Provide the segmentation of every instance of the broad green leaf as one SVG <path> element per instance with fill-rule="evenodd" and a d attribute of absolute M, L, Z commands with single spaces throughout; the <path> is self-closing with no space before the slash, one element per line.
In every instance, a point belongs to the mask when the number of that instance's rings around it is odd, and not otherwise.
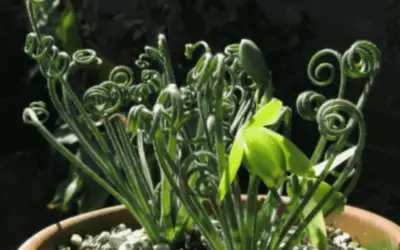
<path fill-rule="evenodd" d="M 243 130 L 243 137 L 246 147 L 244 148 L 245 164 L 249 171 L 249 172 L 253 172 L 259 176 L 268 187 L 276 187 L 282 184 L 286 175 L 284 168 L 284 156 L 278 143 L 270 137 L 270 130 L 262 127 L 249 127 Z"/>
<path fill-rule="evenodd" d="M 66 7 L 62 17 L 62 23 L 57 27 L 56 32 L 57 38 L 59 39 L 64 50 L 70 54 L 71 54 L 77 50 L 83 48 L 83 43 L 81 38 L 80 29 L 80 24 L 77 19 L 74 11 L 74 7 L 71 0 L 66 1 Z M 117 65 L 103 56 L 96 44 L 89 40 L 86 40 L 85 43 L 91 48 L 96 51 L 98 56 L 102 59 L 102 64 L 96 69 L 93 70 L 100 80 L 104 80 L 108 79 L 109 72 Z"/>
<path fill-rule="evenodd" d="M 101 186 L 90 177 L 88 175 L 84 175 L 83 178 L 84 178 L 83 195 L 78 201 L 78 205 L 79 213 L 84 213 L 99 209 L 104 207 L 107 200 L 110 196 L 109 193 L 106 192 L 102 186 Z"/>
<path fill-rule="evenodd" d="M 193 222 L 193 218 L 190 217 L 185 207 L 184 206 L 180 206 L 178 211 L 177 213 L 177 217 L 174 230 L 175 230 L 175 239 L 176 239 L 182 236 L 182 235 L 188 228 L 192 228 Z"/>
<path fill-rule="evenodd" d="M 100 80 L 104 80 L 108 79 L 110 71 L 118 65 L 105 57 L 101 52 L 100 48 L 93 42 L 89 40 L 88 40 L 86 41 L 85 41 L 91 49 L 95 50 L 99 58 L 100 57 L 102 61 L 102 64 L 98 67 L 100 68 L 94 69 L 94 71 L 95 73 Z"/>
<path fill-rule="evenodd" d="M 246 39 L 242 39 L 239 48 L 239 56 L 241 64 L 245 72 L 258 84 L 267 86 L 271 78 L 270 75 L 270 71 L 265 61 L 262 53 L 255 43 L 250 40 Z"/>
<path fill-rule="evenodd" d="M 228 191 L 227 188 L 227 183 L 230 185 L 233 181 L 238 171 L 243 158 L 243 152 L 244 142 L 242 136 L 241 131 L 239 131 L 233 143 L 229 156 L 228 165 L 228 169 L 224 171 L 223 176 L 222 174 L 221 181 L 219 187 L 219 200 L 222 201 Z"/>
<path fill-rule="evenodd" d="M 339 204 L 335 210 L 335 212 L 342 212 L 344 208 L 346 201 L 344 198 L 343 194 L 339 192 L 336 192 L 325 204 L 322 209 L 324 214 L 325 214 L 334 206 L 338 204 Z M 313 198 L 316 203 L 319 203 L 328 192 L 332 189 L 331 185 L 326 182 L 322 182 L 319 186 L 315 193 L 314 192 Z M 314 185 L 317 180 L 316 178 L 311 178 Z"/>
<path fill-rule="evenodd" d="M 272 100 L 262 107 L 260 109 L 252 118 L 250 122 L 249 126 L 265 126 L 270 125 L 276 123 L 281 113 L 282 106 L 283 106 L 281 101 L 277 99 L 273 98 Z"/>
<path fill-rule="evenodd" d="M 342 212 L 344 208 L 346 201 L 342 193 L 338 192 L 336 192 L 324 205 L 322 208 L 323 215 L 327 215 L 327 211 L 328 213 L 332 207 L 338 204 L 340 204 L 335 208 L 334 212 Z M 321 201 L 326 194 L 328 192 L 332 189 L 331 185 L 323 181 L 323 183 L 322 181 L 313 195 L 312 200 L 317 204 Z M 293 195 L 292 184 L 287 186 L 287 191 L 289 196 L 293 198 Z M 318 180 L 315 178 L 311 178 L 307 180 L 311 181 L 313 185 Z M 306 184 L 302 189 L 302 192 L 304 196 L 307 191 Z M 300 183 L 304 180 L 300 176 L 299 179 Z"/>
<path fill-rule="evenodd" d="M 269 137 L 277 143 L 280 147 L 284 156 L 285 160 L 285 170 L 300 176 L 314 176 L 314 170 L 310 161 L 308 158 L 296 145 L 286 138 L 271 130 L 268 130 Z"/>
<path fill-rule="evenodd" d="M 63 14 L 61 24 L 57 27 L 56 32 L 57 37 L 59 38 L 62 45 L 65 51 L 72 54 L 76 50 L 82 48 L 82 41 L 80 35 L 79 27 L 76 18 L 73 5 L 71 1 L 69 0 L 67 4 L 66 8 Z"/>
<path fill-rule="evenodd" d="M 73 178 L 72 174 L 70 172 L 69 176 L 57 185 L 56 190 L 51 202 L 46 206 L 50 209 L 60 208 L 63 202 L 65 191 L 69 184 L 72 182 Z M 73 169 L 70 169 L 70 171 L 73 171 Z"/>
<path fill-rule="evenodd" d="M 326 250 L 328 245 L 325 222 L 324 217 L 322 211 L 319 211 L 310 222 L 307 226 L 307 229 L 310 240 L 314 247 L 315 247 L 320 250 Z M 317 204 L 314 200 L 310 200 L 303 210 L 302 215 L 303 219 L 307 217 L 312 210 L 314 209 Z"/>
<path fill-rule="evenodd" d="M 95 210 L 104 207 L 106 203 L 110 196 L 110 194 L 100 185 L 95 181 L 88 175 L 84 173 L 81 173 L 82 178 L 84 183 L 83 190 L 83 194 L 78 200 L 78 208 L 80 213 L 83 213 Z M 99 174 L 101 174 L 101 170 L 99 166 L 89 155 L 86 151 L 79 148 L 76 156 L 80 159 L 89 167 L 94 171 Z M 111 141 L 110 137 L 104 137 L 107 144 L 111 147 Z M 91 137 L 90 142 L 95 145 L 98 145 L 96 140 Z M 105 159 L 106 159 L 106 156 L 101 156 Z"/>
<path fill-rule="evenodd" d="M 337 155 L 335 159 L 330 167 L 330 171 L 334 170 L 334 169 L 349 159 L 353 156 L 357 147 L 358 146 L 354 146 L 350 148 Z M 326 160 L 314 166 L 314 168 L 316 176 L 322 175 L 321 174 L 325 168 L 328 162 L 328 160 Z"/>
<path fill-rule="evenodd" d="M 65 191 L 62 204 L 61 206 L 63 211 L 67 211 L 68 209 L 68 205 L 72 198 L 79 192 L 82 187 L 83 183 L 81 176 L 77 175 L 76 175 L 73 179 L 71 183 L 69 184 L 65 190 Z"/>

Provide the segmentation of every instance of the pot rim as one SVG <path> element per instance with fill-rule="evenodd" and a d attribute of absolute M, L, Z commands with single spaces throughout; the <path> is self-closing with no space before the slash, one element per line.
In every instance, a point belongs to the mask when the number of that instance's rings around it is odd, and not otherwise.
<path fill-rule="evenodd" d="M 47 239 L 57 234 L 60 230 L 72 227 L 74 225 L 79 223 L 83 223 L 86 221 L 90 221 L 97 217 L 103 217 L 107 215 L 120 213 L 123 211 L 127 211 L 124 205 L 117 205 L 108 207 L 85 213 L 74 216 L 60 221 L 46 227 L 38 232 L 34 234 L 24 242 L 22 244 L 17 250 L 32 250 L 41 245 L 43 241 L 43 239 Z M 340 214 L 344 214 L 350 217 L 357 218 L 358 220 L 379 221 L 379 224 L 385 228 L 387 232 L 391 232 L 391 235 L 387 235 L 400 246 L 400 226 L 389 220 L 379 215 L 369 211 L 363 209 L 348 205 L 346 205 L 344 211 Z M 334 217 L 339 215 L 332 214 L 328 216 L 328 221 L 330 217 L 334 221 Z"/>

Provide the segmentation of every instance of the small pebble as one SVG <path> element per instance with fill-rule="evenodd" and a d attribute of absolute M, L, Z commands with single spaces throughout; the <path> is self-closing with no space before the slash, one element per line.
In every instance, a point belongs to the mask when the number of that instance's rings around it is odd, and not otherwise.
<path fill-rule="evenodd" d="M 171 247 L 165 243 L 160 243 L 153 246 L 151 241 L 142 227 L 142 229 L 134 230 L 127 228 L 125 224 L 121 224 L 110 229 L 110 231 L 104 231 L 94 237 L 90 235 L 86 235 L 83 237 L 78 234 L 73 234 L 70 239 L 70 243 L 73 248 L 69 246 L 60 246 L 57 250 L 171 250 Z M 327 233 L 329 240 L 329 245 L 328 250 L 366 250 L 360 246 L 360 244 L 347 233 L 333 226 L 327 226 Z M 182 247 L 178 250 L 207 250 L 207 242 L 195 226 L 193 229 L 185 233 L 183 238 Z M 299 245 L 294 247 L 293 250 L 319 250 L 315 248 L 305 239 Z M 217 228 L 218 233 L 222 235 L 219 223 L 217 221 L 213 221 L 214 226 Z M 293 228 L 289 230 L 289 235 L 294 233 L 296 229 L 294 226 Z"/>
<path fill-rule="evenodd" d="M 108 242 L 110 237 L 110 233 L 106 231 L 104 231 L 98 236 L 97 240 L 98 242 L 104 244 Z"/>
<path fill-rule="evenodd" d="M 351 241 L 348 245 L 349 248 L 358 248 L 359 247 L 359 243 L 355 241 Z"/>
<path fill-rule="evenodd" d="M 170 246 L 167 244 L 163 243 L 159 243 L 159 244 L 154 245 L 153 250 L 170 250 Z"/>
<path fill-rule="evenodd" d="M 111 232 L 114 233 L 122 231 L 128 228 L 126 226 L 124 223 L 122 223 L 111 229 Z"/>
<path fill-rule="evenodd" d="M 72 245 L 77 246 L 77 247 L 81 246 L 83 242 L 83 238 L 78 234 L 73 234 L 71 237 L 70 241 Z"/>
<path fill-rule="evenodd" d="M 334 230 L 333 235 L 336 236 L 341 234 L 341 230 L 338 228 Z"/>
<path fill-rule="evenodd" d="M 123 243 L 116 249 L 121 250 L 134 250 L 134 247 L 132 243 L 128 242 L 125 242 Z"/>
<path fill-rule="evenodd" d="M 122 237 L 113 235 L 112 234 L 109 238 L 109 243 L 114 249 L 118 249 L 125 241 L 126 243 L 126 239 Z"/>
<path fill-rule="evenodd" d="M 71 250 L 71 247 L 67 246 L 69 247 L 65 246 L 62 245 L 58 247 L 58 250 Z"/>
<path fill-rule="evenodd" d="M 108 243 L 105 244 L 100 247 L 100 250 L 114 250 L 114 248 Z"/>

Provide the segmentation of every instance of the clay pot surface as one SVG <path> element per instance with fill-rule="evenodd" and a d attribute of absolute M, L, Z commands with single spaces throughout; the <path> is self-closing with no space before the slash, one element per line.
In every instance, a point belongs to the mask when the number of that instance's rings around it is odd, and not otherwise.
<path fill-rule="evenodd" d="M 88 234 L 95 235 L 104 230 L 108 230 L 112 227 L 124 222 L 128 227 L 135 228 L 139 228 L 140 226 L 128 211 L 121 205 L 94 211 L 69 218 L 46 228 L 34 235 L 21 245 L 19 250 L 55 250 L 60 244 L 68 244 L 70 238 L 73 233 L 78 233 L 82 235 Z M 331 215 L 326 219 L 328 224 L 333 223 L 339 228 L 356 238 L 363 246 L 368 248 L 368 246 L 377 242 L 382 242 L 382 240 L 390 240 L 399 246 L 395 249 L 381 249 L 384 250 L 393 250 L 400 249 L 400 226 L 380 216 L 362 209 L 350 206 L 346 206 L 343 213 Z"/>

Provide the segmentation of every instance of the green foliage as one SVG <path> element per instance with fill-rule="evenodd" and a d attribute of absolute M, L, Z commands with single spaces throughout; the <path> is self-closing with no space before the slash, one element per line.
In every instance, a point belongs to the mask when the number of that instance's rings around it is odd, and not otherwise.
<path fill-rule="evenodd" d="M 327 235 L 326 230 L 323 213 L 322 212 L 318 212 L 310 221 L 308 225 L 307 224 L 307 229 L 310 240 L 317 249 L 327 249 L 328 245 Z M 305 219 L 311 213 L 318 203 L 313 199 L 311 199 L 302 212 L 302 219 Z"/>
<path fill-rule="evenodd" d="M 60 41 L 63 48 L 69 53 L 73 53 L 77 49 L 82 48 L 82 40 L 81 42 L 79 27 L 76 20 L 74 8 L 71 1 L 67 0 L 67 5 L 62 16 L 61 23 L 56 29 L 56 34 Z"/>
<path fill-rule="evenodd" d="M 89 41 L 83 41 L 80 33 L 80 23 L 76 15 L 76 6 L 73 4 L 80 2 L 69 0 L 65 1 L 65 6 L 61 13 L 57 10 L 60 6 L 58 1 L 37 1 L 32 1 L 33 11 L 37 20 L 40 14 L 41 19 L 36 22 L 37 25 L 42 24 L 36 29 L 53 34 L 62 49 L 71 54 L 75 51 L 83 48 L 86 43 L 92 48 L 97 49 L 96 45 Z M 71 166 L 70 169 L 71 174 L 63 181 L 59 184 L 52 200 L 48 207 L 61 209 L 65 211 L 73 204 L 77 203 L 79 212 L 87 212 L 104 207 L 104 205 L 109 196 L 100 186 L 78 169 Z M 65 124 L 58 128 L 55 134 L 56 138 L 63 144 L 68 147 L 79 147 L 78 138 L 69 129 Z M 99 55 L 102 59 L 102 65 L 91 72 L 100 79 L 107 79 L 110 70 L 116 66 L 114 63 Z M 67 195 L 65 188 L 69 185 L 73 185 L 73 180 L 70 175 L 78 176 L 80 180 L 79 188 L 69 190 Z M 95 163 L 86 157 L 83 160 L 79 148 L 76 153 L 76 157 L 80 158 L 91 168 L 96 169 Z M 75 86 L 71 86 L 73 90 L 78 92 L 86 87 L 80 85 L 78 90 Z M 76 119 L 82 120 L 78 116 Z"/>
<path fill-rule="evenodd" d="M 268 89 L 267 94 L 272 95 L 272 89 L 271 74 L 269 68 L 265 62 L 262 53 L 255 43 L 250 40 L 246 39 L 242 39 L 242 40 L 239 46 L 239 52 L 240 62 L 243 69 L 260 87 L 267 87 Z"/>
<path fill-rule="evenodd" d="M 312 165 L 306 156 L 289 140 L 269 129 L 262 127 L 272 125 L 279 120 L 282 108 L 282 104 L 278 99 L 273 99 L 262 107 L 238 133 L 233 144 L 231 152 L 229 156 L 229 168 L 223 173 L 219 190 L 219 196 L 222 200 L 228 191 L 227 189 L 236 177 L 239 167 L 243 160 L 245 165 L 250 172 L 258 176 L 270 188 L 276 188 L 284 183 L 286 176 L 286 170 L 300 176 L 313 175 Z"/>
<path fill-rule="evenodd" d="M 339 211 L 355 183 L 361 166 L 358 162 L 365 144 L 365 125 L 361 110 L 364 105 L 379 68 L 380 52 L 374 45 L 367 41 L 357 41 L 342 55 L 330 49 L 321 50 L 312 58 L 308 69 L 310 80 L 317 85 L 327 85 L 333 81 L 333 76 L 326 81 L 318 81 L 319 72 L 325 67 L 332 70 L 333 66 L 327 63 L 317 65 L 313 76 L 312 68 L 321 55 L 333 55 L 340 63 L 340 87 L 338 97 L 328 100 L 321 95 L 309 91 L 300 95 L 297 101 L 297 111 L 304 119 L 317 122 L 321 136 L 312 156 L 308 158 L 289 138 L 292 110 L 274 97 L 270 73 L 261 52 L 253 42 L 243 39 L 240 44 L 229 45 L 223 53 L 213 53 L 205 41 L 185 45 L 185 56 L 191 60 L 195 51 L 201 49 L 203 53 L 188 73 L 184 84 L 177 86 L 165 35 L 159 35 L 157 47 L 146 46 L 136 63 L 141 73 L 136 79 L 131 69 L 125 66 L 114 66 L 106 80 L 88 89 L 82 97 L 77 95 L 70 86 L 69 77 L 78 69 L 95 69 L 101 67 L 103 61 L 92 49 L 79 49 L 71 55 L 58 49 L 52 37 L 43 35 L 37 30 L 29 1 L 28 8 L 34 31 L 27 36 L 25 52 L 36 60 L 45 79 L 53 105 L 73 136 L 66 141 L 79 144 L 79 156 L 70 150 L 61 139 L 51 134 L 44 125 L 49 115 L 43 102 L 34 102 L 23 111 L 24 122 L 36 127 L 48 142 L 76 168 L 83 172 L 127 208 L 143 227 L 153 242 L 166 242 L 172 245 L 195 223 L 209 244 L 210 249 L 221 250 L 292 249 L 295 244 L 308 237 L 315 246 L 322 250 L 327 248 L 327 243 L 324 216 L 333 211 Z M 347 78 L 367 78 L 367 84 L 357 104 L 344 100 L 344 92 Z M 238 170 L 243 165 L 250 173 L 247 203 L 243 204 L 237 176 Z M 83 179 L 80 175 L 71 174 L 71 183 L 66 186 L 64 198 L 60 202 L 64 206 L 80 187 Z M 269 188 L 264 201 L 258 202 L 258 188 L 262 182 Z M 350 135 L 356 127 L 358 131 L 358 140 L 353 148 L 347 149 Z M 216 218 L 223 232 L 218 232 L 211 218 Z M 331 173 L 336 178 L 331 185 L 326 180 Z M 291 200 L 283 199 L 284 187 Z M 72 24 L 66 19 L 63 28 Z M 204 202 L 208 203 L 210 209 L 206 209 Z M 350 186 L 343 186 L 349 180 Z M 295 233 L 288 234 L 295 227 Z M 131 107 L 127 113 L 125 107 Z"/>

